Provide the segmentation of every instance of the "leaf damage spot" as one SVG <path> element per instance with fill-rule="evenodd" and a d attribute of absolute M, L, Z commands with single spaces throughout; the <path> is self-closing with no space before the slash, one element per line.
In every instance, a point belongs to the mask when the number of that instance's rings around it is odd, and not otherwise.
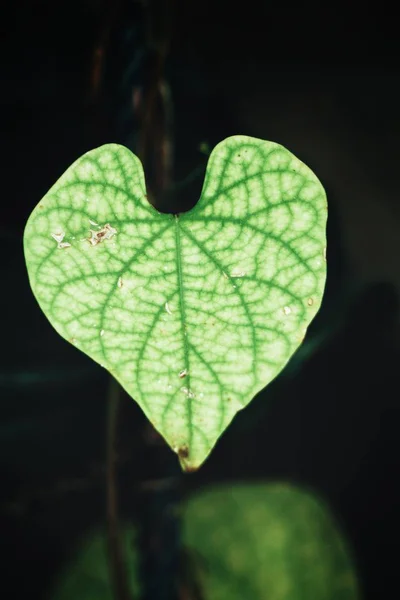
<path fill-rule="evenodd" d="M 165 308 L 166 312 L 170 315 L 172 315 L 172 313 L 168 302 L 165 303 Z"/>
<path fill-rule="evenodd" d="M 105 240 L 111 239 L 113 236 L 117 234 L 117 230 L 108 223 L 102 227 L 99 231 L 90 230 L 91 237 L 87 239 L 92 246 L 95 246 L 101 242 Z"/>
<path fill-rule="evenodd" d="M 99 224 L 94 221 L 90 219 L 89 218 L 89 223 L 94 226 L 99 227 Z"/>
<path fill-rule="evenodd" d="M 105 333 L 103 329 L 100 331 L 100 336 L 102 337 L 104 334 Z"/>
<path fill-rule="evenodd" d="M 184 393 L 187 397 L 191 399 L 195 398 L 195 393 L 193 391 L 186 387 L 182 387 L 181 389 L 182 393 Z"/>
<path fill-rule="evenodd" d="M 122 289 L 121 288 L 123 287 L 123 281 L 122 277 L 119 277 L 117 284 L 118 288 Z"/>
<path fill-rule="evenodd" d="M 285 306 L 283 309 L 283 313 L 286 315 L 287 315 L 291 314 L 292 310 L 289 306 Z"/>
<path fill-rule="evenodd" d="M 314 302 L 313 298 L 308 298 L 307 302 L 308 306 L 312 306 Z"/>
<path fill-rule="evenodd" d="M 179 372 L 179 378 L 183 379 L 183 378 L 187 376 L 188 372 L 188 370 L 186 369 L 184 369 Z"/>
<path fill-rule="evenodd" d="M 63 242 L 64 236 L 65 238 L 65 234 L 64 232 L 60 232 L 58 233 L 52 233 L 51 236 L 57 243 L 57 247 L 60 249 L 64 248 L 71 247 L 71 244 L 67 242 Z"/>
<path fill-rule="evenodd" d="M 64 231 L 59 233 L 52 233 L 51 235 L 56 242 L 60 243 L 63 239 L 65 235 Z"/>
<path fill-rule="evenodd" d="M 179 448 L 177 453 L 180 459 L 187 459 L 189 456 L 189 449 L 187 446 L 183 446 Z"/>

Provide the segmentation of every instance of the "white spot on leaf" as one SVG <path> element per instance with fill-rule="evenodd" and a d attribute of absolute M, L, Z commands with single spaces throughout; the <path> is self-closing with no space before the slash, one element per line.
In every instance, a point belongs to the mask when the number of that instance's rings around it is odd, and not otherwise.
<path fill-rule="evenodd" d="M 287 315 L 291 314 L 292 310 L 289 306 L 285 306 L 283 309 L 283 313 L 286 315 Z"/>
<path fill-rule="evenodd" d="M 308 306 L 312 306 L 314 302 L 313 298 L 309 298 L 307 301 Z"/>
<path fill-rule="evenodd" d="M 61 233 L 52 233 L 51 235 L 55 240 L 55 241 L 59 243 L 62 242 L 63 238 L 65 237 L 65 233 L 63 232 L 59 232 Z"/>
<path fill-rule="evenodd" d="M 231 277 L 238 278 L 244 277 L 246 275 L 245 271 L 240 270 L 238 269 L 234 269 L 231 274 Z"/>
<path fill-rule="evenodd" d="M 181 389 L 182 393 L 184 393 L 187 397 L 192 399 L 195 398 L 195 393 L 193 391 L 186 387 L 182 387 Z"/>
<path fill-rule="evenodd" d="M 120 290 L 123 286 L 123 282 L 122 277 L 119 277 L 117 284 L 118 288 L 120 288 Z"/>
<path fill-rule="evenodd" d="M 67 242 L 63 242 L 64 236 L 65 238 L 65 233 L 63 232 L 52 233 L 51 235 L 53 238 L 57 243 L 57 247 L 61 249 L 64 248 L 70 247 L 72 245 L 71 244 Z"/>
<path fill-rule="evenodd" d="M 99 227 L 99 224 L 90 219 L 89 218 L 89 223 L 94 226 Z"/>
<path fill-rule="evenodd" d="M 188 372 L 188 370 L 186 369 L 179 371 L 179 378 L 181 378 L 181 379 L 187 376 Z"/>
<path fill-rule="evenodd" d="M 172 315 L 172 313 L 168 302 L 165 303 L 165 308 L 166 312 L 170 315 Z"/>
<path fill-rule="evenodd" d="M 101 330 L 100 332 L 100 336 L 103 336 L 104 334 L 104 330 Z"/>

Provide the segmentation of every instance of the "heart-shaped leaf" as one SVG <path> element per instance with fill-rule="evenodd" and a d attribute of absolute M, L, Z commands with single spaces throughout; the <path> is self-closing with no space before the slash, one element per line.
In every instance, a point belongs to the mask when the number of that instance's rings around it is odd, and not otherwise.
<path fill-rule="evenodd" d="M 325 228 L 327 212 L 324 189 L 310 169 L 279 144 L 236 135 L 220 143 L 210 156 L 201 198 L 191 211 L 177 215 L 159 213 L 147 202 L 142 164 L 129 150 L 116 144 L 105 145 L 84 155 L 73 164 L 44 197 L 29 217 L 24 236 L 25 255 L 31 286 L 42 309 L 59 334 L 108 369 L 134 399 L 179 457 L 184 470 L 195 469 L 203 462 L 234 415 L 279 373 L 304 338 L 306 328 L 320 306 L 325 280 Z"/>

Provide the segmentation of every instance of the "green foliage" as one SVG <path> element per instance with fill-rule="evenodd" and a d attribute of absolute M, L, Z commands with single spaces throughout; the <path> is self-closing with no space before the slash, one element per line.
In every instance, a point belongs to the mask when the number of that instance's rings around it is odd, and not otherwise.
<path fill-rule="evenodd" d="M 287 485 L 264 484 L 257 485 L 226 486 L 213 490 L 204 492 L 190 501 L 185 512 L 184 542 L 194 550 L 194 554 L 202 566 L 200 572 L 206 600 L 241 600 L 246 597 L 255 600 L 355 600 L 359 597 L 358 586 L 351 559 L 346 545 L 327 508 L 310 494 Z"/>
<path fill-rule="evenodd" d="M 113 594 L 108 563 L 108 553 L 105 532 L 99 531 L 89 536 L 82 542 L 75 555 L 60 575 L 50 596 L 51 600 L 113 600 Z M 130 590 L 134 598 L 138 597 L 140 589 L 138 582 L 138 557 L 136 549 L 135 532 L 129 527 L 122 537 L 124 556 L 129 567 L 128 572 Z"/>
<path fill-rule="evenodd" d="M 360 598 L 359 588 L 347 544 L 326 506 L 310 494 L 297 488 L 281 484 L 262 484 L 256 485 L 225 486 L 200 493 L 189 500 L 183 511 L 183 540 L 188 550 L 205 600 L 356 600 Z M 112 600 L 106 556 L 104 534 L 94 533 L 82 546 L 78 554 L 58 580 L 50 600 Z M 136 597 L 139 589 L 137 555 L 134 545 L 126 540 L 134 533 L 130 530 L 124 539 L 128 554 L 129 580 Z"/>
<path fill-rule="evenodd" d="M 325 280 L 325 228 L 327 212 L 324 189 L 312 171 L 279 144 L 236 135 L 220 143 L 210 156 L 200 201 L 191 211 L 176 215 L 159 213 L 147 202 L 142 164 L 128 149 L 111 143 L 83 155 L 62 176 L 33 211 L 25 229 L 24 248 L 31 287 L 44 313 L 60 335 L 110 371 L 139 405 L 178 456 L 184 469 L 191 470 L 200 466 L 236 413 L 279 373 L 304 338 L 306 328 L 320 307 Z"/>

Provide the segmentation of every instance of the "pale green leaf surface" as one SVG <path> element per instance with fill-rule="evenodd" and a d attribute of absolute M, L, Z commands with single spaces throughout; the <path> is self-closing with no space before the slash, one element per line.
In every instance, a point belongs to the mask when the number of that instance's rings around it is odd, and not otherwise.
<path fill-rule="evenodd" d="M 72 165 L 44 197 L 29 217 L 24 236 L 25 255 L 31 287 L 42 309 L 59 334 L 108 369 L 134 399 L 180 458 L 183 469 L 195 469 L 203 462 L 234 415 L 279 373 L 304 338 L 307 327 L 320 306 L 325 280 L 325 253 L 326 197 L 322 186 L 311 170 L 279 144 L 237 135 L 219 143 L 210 156 L 201 198 L 191 211 L 177 215 L 159 213 L 147 202 L 142 164 L 128 149 L 112 143 L 87 153 Z"/>

